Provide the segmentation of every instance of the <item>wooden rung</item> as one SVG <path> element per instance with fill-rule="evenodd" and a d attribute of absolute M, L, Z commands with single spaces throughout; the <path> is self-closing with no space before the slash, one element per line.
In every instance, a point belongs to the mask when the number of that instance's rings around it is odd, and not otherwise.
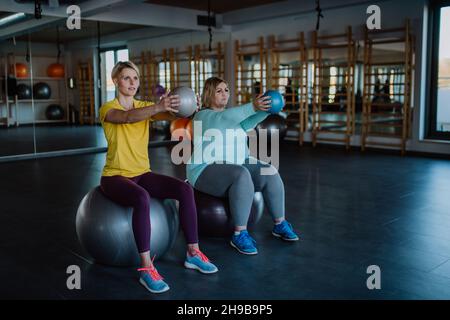
<path fill-rule="evenodd" d="M 374 131 L 369 131 L 367 135 L 367 136 L 384 137 L 400 138 L 402 137 L 398 134 L 386 133 Z"/>
<path fill-rule="evenodd" d="M 386 33 L 401 32 L 405 32 L 405 27 L 398 27 L 400 28 L 395 28 L 377 29 L 364 29 L 370 34 L 379 34 Z"/>
<path fill-rule="evenodd" d="M 379 116 L 392 117 L 396 117 L 401 116 L 401 113 L 394 113 L 378 112 L 371 112 L 367 115 L 370 116 L 374 116 L 372 115 Z"/>
<path fill-rule="evenodd" d="M 386 62 L 369 63 L 366 65 L 373 66 L 383 66 L 400 65 L 404 65 L 407 63 L 404 61 L 388 61 Z"/>
<path fill-rule="evenodd" d="M 349 36 L 345 33 L 342 34 L 328 35 L 317 36 L 317 39 L 330 39 L 343 37 L 347 37 Z"/>
<path fill-rule="evenodd" d="M 261 52 L 259 51 L 252 51 L 248 52 L 236 52 L 236 55 L 241 56 L 257 55 L 260 55 Z"/>
<path fill-rule="evenodd" d="M 317 137 L 316 136 L 316 140 L 322 141 L 339 142 L 347 142 L 347 141 L 344 137 L 344 139 L 333 138 Z M 345 134 L 345 132 L 342 132 L 343 133 L 341 134 Z M 337 133 L 341 133 L 341 132 L 335 132 Z"/>
<path fill-rule="evenodd" d="M 383 127 L 392 127 L 394 128 L 399 127 L 403 127 L 403 124 L 386 123 L 378 122 L 369 122 L 365 125 L 372 127 L 376 126 Z M 402 121 L 402 119 L 398 120 L 395 121 Z"/>
<path fill-rule="evenodd" d="M 323 120 L 319 119 L 319 120 L 315 122 L 320 124 L 319 125 L 324 123 L 337 124 L 347 124 L 347 121 L 339 121 L 327 120 Z"/>
<path fill-rule="evenodd" d="M 405 75 L 405 73 L 403 72 L 396 72 L 392 73 L 366 73 L 367 76 L 369 76 L 376 75 L 374 76 L 381 75 Z"/>
<path fill-rule="evenodd" d="M 293 43 L 297 43 L 300 42 L 300 38 L 293 38 L 295 39 L 290 39 L 276 40 L 272 43 L 276 44 Z"/>
<path fill-rule="evenodd" d="M 260 43 L 253 43 L 249 44 L 239 44 L 240 49 L 241 48 L 254 47 L 259 47 L 260 45 Z"/>
<path fill-rule="evenodd" d="M 376 142 L 372 141 L 366 141 L 365 144 L 369 146 L 379 146 L 396 147 L 401 148 L 403 144 L 399 143 L 398 144 L 390 143 Z"/>
<path fill-rule="evenodd" d="M 346 48 L 350 45 L 346 44 L 337 44 L 333 45 L 329 44 L 320 44 L 315 47 L 315 48 L 324 49 L 331 49 L 342 48 Z"/>
<path fill-rule="evenodd" d="M 321 105 L 324 106 L 339 106 L 342 104 L 338 102 L 331 102 L 333 103 L 325 102 L 321 102 Z M 343 106 L 346 106 L 347 103 L 342 103 Z"/>
<path fill-rule="evenodd" d="M 261 71 L 259 70 L 245 69 L 238 69 L 238 72 L 252 72 Z"/>
<path fill-rule="evenodd" d="M 370 42 L 372 45 L 381 44 L 399 43 L 405 42 L 405 38 L 396 38 L 394 39 L 385 39 L 387 40 L 379 39 L 371 39 Z"/>
<path fill-rule="evenodd" d="M 260 79 L 260 77 L 237 77 L 237 80 L 255 80 L 259 81 Z"/>
<path fill-rule="evenodd" d="M 402 85 L 406 85 L 406 83 L 389 83 L 389 85 L 395 85 L 399 86 Z M 377 84 L 375 83 L 366 83 L 363 85 L 370 86 L 376 86 Z M 382 83 L 378 84 L 380 86 L 384 86 L 386 84 L 380 84 Z"/>
<path fill-rule="evenodd" d="M 398 108 L 402 108 L 403 106 L 403 104 L 389 103 L 371 103 L 371 106 L 383 107 Z"/>
<path fill-rule="evenodd" d="M 291 67 L 285 68 L 277 67 L 279 68 L 275 67 L 272 67 L 273 72 L 274 71 L 285 70 L 298 70 L 302 69 L 302 66 L 298 66 L 300 67 Z M 297 76 L 298 78 L 301 76 Z M 294 77 L 290 77 L 291 79 Z"/>
<path fill-rule="evenodd" d="M 279 48 L 271 49 L 273 53 L 274 52 L 280 53 L 285 52 L 295 52 L 300 50 L 300 47 L 296 47 L 298 48 L 285 48 L 283 49 Z"/>
<path fill-rule="evenodd" d="M 322 111 L 317 113 L 320 115 L 325 114 L 325 115 L 328 114 L 342 115 L 346 115 L 347 113 L 347 112 L 331 111 Z"/>
<path fill-rule="evenodd" d="M 390 95 L 397 96 L 403 96 L 406 94 L 402 93 L 392 93 L 388 94 L 380 93 L 374 93 L 371 95 L 377 97 L 392 96 Z"/>

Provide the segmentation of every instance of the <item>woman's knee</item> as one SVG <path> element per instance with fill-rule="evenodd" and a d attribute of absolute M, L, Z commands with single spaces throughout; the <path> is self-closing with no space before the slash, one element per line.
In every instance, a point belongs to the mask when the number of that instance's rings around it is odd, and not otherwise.
<path fill-rule="evenodd" d="M 193 188 L 189 183 L 185 182 L 181 182 L 179 186 L 179 190 L 180 198 L 191 198 L 194 196 L 194 192 Z"/>
<path fill-rule="evenodd" d="M 151 202 L 150 196 L 147 191 L 143 190 L 140 190 L 136 191 L 132 200 L 132 206 L 136 209 L 144 209 L 148 210 L 148 209 L 150 205 L 150 200 Z"/>
<path fill-rule="evenodd" d="M 252 192 L 253 194 L 254 192 L 254 185 L 252 179 L 252 177 L 249 171 L 249 170 L 242 166 L 241 166 L 236 170 L 234 171 L 233 176 L 233 184 L 235 185 L 239 188 L 243 190 L 247 190 Z"/>
<path fill-rule="evenodd" d="M 284 190 L 284 184 L 282 179 L 278 172 L 275 174 L 266 176 L 266 185 L 269 185 L 274 188 Z"/>

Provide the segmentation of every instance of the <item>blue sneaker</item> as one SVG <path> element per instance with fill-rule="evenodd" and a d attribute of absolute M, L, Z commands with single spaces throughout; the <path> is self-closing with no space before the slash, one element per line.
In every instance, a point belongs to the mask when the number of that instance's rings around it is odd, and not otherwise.
<path fill-rule="evenodd" d="M 295 241 L 299 240 L 299 238 L 295 232 L 293 230 L 292 225 L 285 220 L 284 220 L 279 224 L 274 226 L 273 231 L 272 229 L 272 234 L 276 237 L 282 238 L 283 240 L 290 241 Z"/>
<path fill-rule="evenodd" d="M 184 266 L 189 269 L 195 269 L 201 272 L 201 273 L 208 274 L 214 273 L 218 271 L 218 268 L 213 264 L 210 261 L 200 250 L 196 249 L 195 252 L 196 254 L 193 256 L 189 256 L 191 255 L 187 254 L 186 259 L 184 263 Z"/>
<path fill-rule="evenodd" d="M 149 267 L 137 269 L 140 271 L 140 278 L 139 282 L 148 290 L 153 293 L 161 293 L 169 290 L 169 286 L 163 280 L 163 278 L 158 272 L 154 266 Z"/>
<path fill-rule="evenodd" d="M 237 235 L 233 235 L 230 244 L 240 252 L 240 253 L 250 255 L 254 255 L 258 253 L 256 246 L 256 242 L 249 234 L 247 230 L 243 230 Z"/>

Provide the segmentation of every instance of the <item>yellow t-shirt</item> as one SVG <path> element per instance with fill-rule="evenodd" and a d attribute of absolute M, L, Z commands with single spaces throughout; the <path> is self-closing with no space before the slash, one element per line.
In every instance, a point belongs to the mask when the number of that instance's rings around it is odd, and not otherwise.
<path fill-rule="evenodd" d="M 139 122 L 123 124 L 117 124 L 104 121 L 108 110 L 114 109 L 125 110 L 120 104 L 117 98 L 105 103 L 99 110 L 100 119 L 108 145 L 106 162 L 101 176 L 113 176 L 118 175 L 128 177 L 134 177 L 150 171 L 150 166 L 148 153 L 149 133 L 149 125 L 151 118 Z M 134 100 L 134 108 L 140 108 L 154 104 L 152 102 L 144 101 Z"/>

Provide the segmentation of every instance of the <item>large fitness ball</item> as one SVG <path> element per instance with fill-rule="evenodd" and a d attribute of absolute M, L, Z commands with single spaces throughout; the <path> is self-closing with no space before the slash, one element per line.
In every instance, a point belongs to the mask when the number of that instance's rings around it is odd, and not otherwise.
<path fill-rule="evenodd" d="M 280 112 L 284 107 L 285 104 L 283 96 L 277 91 L 275 90 L 269 90 L 264 93 L 264 96 L 269 96 L 271 99 L 271 108 L 267 111 L 272 114 L 276 114 Z"/>
<path fill-rule="evenodd" d="M 180 111 L 174 115 L 179 117 L 184 118 L 191 116 L 195 111 L 197 108 L 197 100 L 196 96 L 194 92 L 191 88 L 183 86 L 184 87 L 178 87 L 171 91 L 169 95 L 178 95 L 180 99 L 180 105 L 178 109 Z"/>
<path fill-rule="evenodd" d="M 83 198 L 79 206 L 76 218 L 76 231 L 80 242 L 83 247 L 98 263 L 115 266 L 138 266 L 141 262 L 135 242 L 132 226 L 132 208 L 118 205 L 103 194 L 100 187 L 96 187 Z M 149 240 L 150 244 L 150 254 L 158 259 L 168 251 L 174 244 L 179 227 L 178 212 L 174 201 L 151 198 L 150 205 L 151 236 Z"/>
<path fill-rule="evenodd" d="M 197 210 L 199 234 L 204 236 L 213 237 L 226 237 L 231 236 L 234 230 L 234 226 L 229 207 L 228 198 L 220 198 L 195 190 L 194 191 L 195 199 Z M 249 219 L 248 226 L 250 228 L 256 224 L 260 219 L 264 210 L 264 204 L 263 197 L 261 192 L 255 192 Z"/>
<path fill-rule="evenodd" d="M 194 134 L 194 129 L 193 127 L 194 123 L 193 119 L 190 119 L 185 128 L 187 130 L 188 138 L 188 139 L 193 140 Z"/>
<path fill-rule="evenodd" d="M 47 69 L 47 75 L 50 77 L 60 78 L 64 77 L 65 73 L 64 69 L 64 65 L 63 65 L 59 63 L 54 63 L 50 65 L 49 66 Z"/>
<path fill-rule="evenodd" d="M 16 86 L 15 94 L 17 94 L 19 100 L 20 99 L 31 99 L 32 95 L 31 87 L 29 85 L 21 83 Z"/>
<path fill-rule="evenodd" d="M 191 119 L 185 118 L 179 118 L 181 119 L 176 119 L 172 121 L 170 125 L 170 129 L 171 139 L 173 140 L 177 140 L 179 141 L 185 139 L 190 139 L 188 129 L 185 127 L 189 124 L 190 120 Z"/>
<path fill-rule="evenodd" d="M 278 130 L 280 140 L 285 138 L 287 130 L 287 126 L 286 119 L 283 117 L 277 114 L 272 114 L 267 117 L 267 118 L 257 125 L 256 130 L 257 131 L 259 136 L 261 135 L 261 129 L 266 129 L 267 131 L 268 142 L 270 142 L 270 138 L 273 133 Z"/>
<path fill-rule="evenodd" d="M 51 90 L 50 86 L 47 83 L 41 82 L 37 83 L 33 86 L 33 95 L 35 99 L 50 99 L 51 95 Z"/>
<path fill-rule="evenodd" d="M 60 120 L 64 119 L 64 111 L 62 107 L 58 105 L 54 104 L 47 106 L 45 114 L 48 120 Z"/>
<path fill-rule="evenodd" d="M 16 77 L 20 78 L 24 78 L 28 77 L 28 69 L 26 64 L 22 63 L 16 63 L 15 65 Z"/>

